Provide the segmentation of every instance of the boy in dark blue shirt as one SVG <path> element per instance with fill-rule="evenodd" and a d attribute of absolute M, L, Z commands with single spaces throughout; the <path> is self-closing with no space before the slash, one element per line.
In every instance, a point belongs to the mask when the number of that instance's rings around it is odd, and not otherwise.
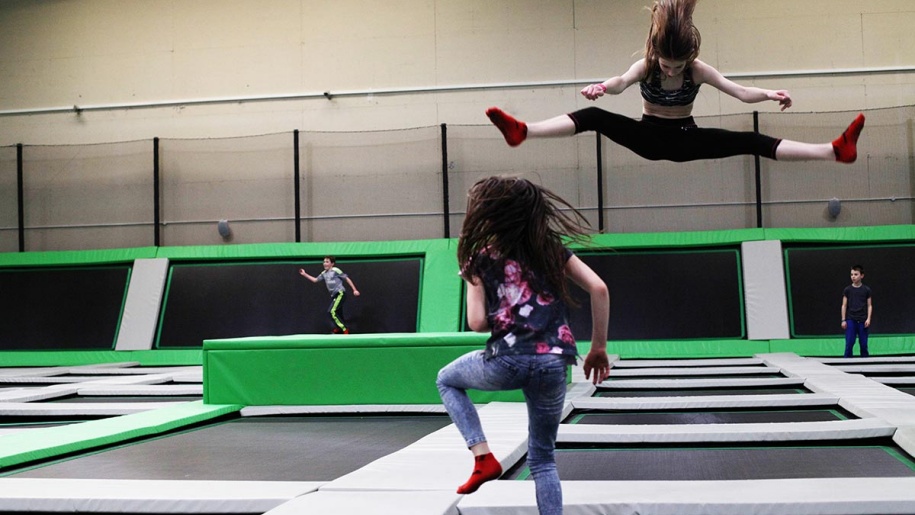
<path fill-rule="evenodd" d="M 857 337 L 860 347 L 860 353 L 862 357 L 869 357 L 867 343 L 872 311 L 872 302 L 871 289 L 867 286 L 862 284 L 864 274 L 862 265 L 854 265 L 851 269 L 850 276 L 853 283 L 844 289 L 842 306 L 841 310 L 842 320 L 841 326 L 845 331 L 845 337 L 846 343 L 844 357 L 851 357 L 853 353 L 853 348 Z"/>

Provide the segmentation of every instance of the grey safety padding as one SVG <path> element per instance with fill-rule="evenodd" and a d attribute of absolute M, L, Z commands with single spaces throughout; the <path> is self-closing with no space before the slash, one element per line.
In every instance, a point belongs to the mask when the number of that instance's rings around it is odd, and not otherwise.
<path fill-rule="evenodd" d="M 769 340 L 790 338 L 788 317 L 787 298 L 781 243 L 772 240 L 747 242 L 741 243 L 744 284 L 744 290 L 747 321 L 748 340 Z"/>
<path fill-rule="evenodd" d="M 153 346 L 169 263 L 168 258 L 157 258 L 153 259 L 136 259 L 134 263 L 128 288 L 128 292 L 115 348 L 116 351 L 139 350 L 150 350 Z"/>

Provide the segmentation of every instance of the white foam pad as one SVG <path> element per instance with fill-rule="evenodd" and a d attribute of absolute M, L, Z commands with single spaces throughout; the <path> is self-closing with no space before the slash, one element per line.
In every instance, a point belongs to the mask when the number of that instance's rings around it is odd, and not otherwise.
<path fill-rule="evenodd" d="M 834 421 L 752 424 L 682 424 L 660 425 L 629 425 L 565 424 L 560 426 L 557 441 L 567 443 L 660 443 L 683 442 L 742 442 L 820 440 L 891 437 L 897 428 L 878 419 L 854 419 Z"/>
<path fill-rule="evenodd" d="M 819 406 L 836 406 L 839 401 L 839 397 L 823 394 L 774 394 L 770 395 L 733 395 L 699 396 L 645 397 L 600 397 L 580 399 L 570 399 L 574 409 L 618 410 L 642 410 L 687 409 L 766 407 Z"/>
<path fill-rule="evenodd" d="M 135 413 L 170 407 L 187 402 L 188 401 L 177 401 L 173 402 L 148 402 L 126 403 L 46 403 L 0 403 L 0 416 L 82 416 L 86 415 L 97 416 L 111 416 Z"/>
<path fill-rule="evenodd" d="M 318 492 L 296 498 L 266 513 L 265 515 L 301 515 L 305 514 L 324 515 L 389 515 L 393 514 L 402 515 L 459 515 L 456 505 L 461 496 L 453 492 L 431 491 L 407 492 L 360 492 L 357 496 L 351 493 L 320 490 Z"/>
<path fill-rule="evenodd" d="M 397 452 L 379 459 L 322 487 L 322 491 L 419 490 L 437 490 L 454 492 L 459 484 L 464 483 L 473 467 L 473 459 L 456 427 L 452 424 L 427 436 Z M 525 403 L 508 403 L 494 402 L 478 408 L 478 412 L 491 449 L 505 470 L 521 459 L 526 452 L 527 435 L 527 414 Z"/>
<path fill-rule="evenodd" d="M 365 413 L 447 413 L 443 405 L 332 405 L 298 406 L 276 405 L 272 406 L 249 406 L 242 409 L 240 413 L 243 417 L 309 414 L 340 414 Z"/>
<path fill-rule="evenodd" d="M 790 479 L 727 481 L 570 481 L 562 482 L 564 515 L 633 515 L 757 515 L 790 514 L 797 515 L 900 514 L 915 513 L 915 478 L 826 478 L 822 479 Z M 458 505 L 461 515 L 537 515 L 533 481 L 497 481 L 485 484 L 477 493 L 462 498 Z"/>
<path fill-rule="evenodd" d="M 768 367 L 749 366 L 745 367 L 666 367 L 644 368 L 626 368 L 620 369 L 612 368 L 610 371 L 610 377 L 632 376 L 679 376 L 702 375 L 730 375 L 777 374 L 781 372 L 778 368 Z"/>
<path fill-rule="evenodd" d="M 91 386 L 80 386 L 77 390 L 78 395 L 85 396 L 177 396 L 203 395 L 203 385 L 192 385 L 194 384 L 180 385 L 140 384 L 95 384 Z"/>
<path fill-rule="evenodd" d="M 255 481 L 126 480 L 40 479 L 34 478 L 0 478 L 0 511 L 143 513 L 262 513 L 301 495 L 315 491 L 322 483 L 305 482 Z"/>
<path fill-rule="evenodd" d="M 604 381 L 598 387 L 602 389 L 671 389 L 737 387 L 765 387 L 796 386 L 804 384 L 804 380 L 800 378 L 789 377 L 787 378 L 727 378 L 719 379 L 715 378 L 705 379 L 648 379 L 634 380 L 626 379 L 622 380 Z"/>
<path fill-rule="evenodd" d="M 689 359 L 667 360 L 636 359 L 634 360 L 618 360 L 612 363 L 614 368 L 638 367 L 646 368 L 649 367 L 702 367 L 725 366 L 749 366 L 762 364 L 761 360 L 757 358 L 709 358 L 707 359 Z"/>

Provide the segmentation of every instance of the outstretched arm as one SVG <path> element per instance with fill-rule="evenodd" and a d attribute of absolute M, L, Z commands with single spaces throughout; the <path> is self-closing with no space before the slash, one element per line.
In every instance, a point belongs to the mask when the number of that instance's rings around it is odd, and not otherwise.
<path fill-rule="evenodd" d="M 694 80 L 699 84 L 706 83 L 727 94 L 745 103 L 756 103 L 771 100 L 779 103 L 782 111 L 792 106 L 792 100 L 788 91 L 784 90 L 770 90 L 754 87 L 745 87 L 726 78 L 715 68 L 697 59 L 691 65 Z"/>
<path fill-rule="evenodd" d="M 299 269 L 299 274 L 314 283 L 315 283 L 319 280 L 315 277 L 310 275 L 303 270 L 305 269 Z"/>
<path fill-rule="evenodd" d="M 609 374 L 609 361 L 606 351 L 609 315 L 609 293 L 605 282 L 589 267 L 581 261 L 578 257 L 573 255 L 566 263 L 565 270 L 568 277 L 590 295 L 591 304 L 592 326 L 591 348 L 584 361 L 583 368 L 586 378 L 590 378 L 595 385 L 606 379 Z M 593 378 L 591 374 L 593 370 Z"/>
<path fill-rule="evenodd" d="M 355 286 L 352 280 L 347 276 L 346 279 L 347 282 L 351 288 L 354 296 L 360 296 L 360 292 L 358 290 Z"/>
<path fill-rule="evenodd" d="M 581 94 L 590 100 L 595 100 L 605 94 L 617 95 L 623 92 L 630 86 L 645 76 L 646 70 L 645 60 L 641 59 L 632 65 L 626 72 L 621 75 L 613 77 L 601 83 L 594 84 L 587 86 L 581 90 Z"/>

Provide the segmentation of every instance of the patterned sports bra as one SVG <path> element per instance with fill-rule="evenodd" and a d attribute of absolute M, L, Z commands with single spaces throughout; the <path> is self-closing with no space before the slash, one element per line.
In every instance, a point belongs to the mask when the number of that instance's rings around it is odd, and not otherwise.
<path fill-rule="evenodd" d="M 661 74 L 660 69 L 656 69 L 651 76 L 650 81 L 641 81 L 640 86 L 641 94 L 644 100 L 652 104 L 663 106 L 683 106 L 690 105 L 694 100 L 698 93 L 700 85 L 693 81 L 691 69 L 687 67 L 683 73 L 683 84 L 679 89 L 670 91 L 661 89 Z"/>

